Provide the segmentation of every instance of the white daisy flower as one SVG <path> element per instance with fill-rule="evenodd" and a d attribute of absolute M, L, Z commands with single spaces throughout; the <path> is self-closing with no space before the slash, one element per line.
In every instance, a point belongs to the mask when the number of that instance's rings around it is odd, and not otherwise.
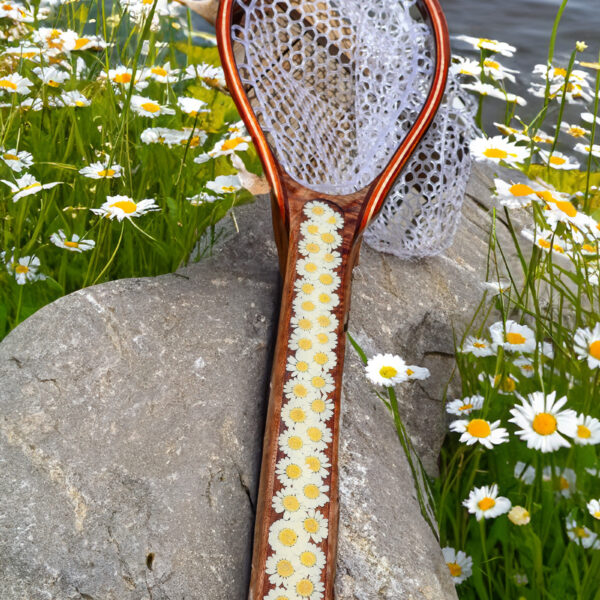
<path fill-rule="evenodd" d="M 590 328 L 578 328 L 575 333 L 574 338 L 574 350 L 580 360 L 587 359 L 588 367 L 592 369 L 600 367 L 600 322 L 594 326 L 593 330 Z"/>
<path fill-rule="evenodd" d="M 300 567 L 298 559 L 293 552 L 281 554 L 276 553 L 267 558 L 265 568 L 265 572 L 268 576 L 270 583 L 280 586 L 285 586 L 289 583 L 292 576 L 297 572 Z"/>
<path fill-rule="evenodd" d="M 540 149 L 538 149 L 538 152 L 543 161 L 551 168 L 559 170 L 574 170 L 580 168 L 580 163 L 576 161 L 567 155 L 555 150 L 553 153 Z"/>
<path fill-rule="evenodd" d="M 575 145 L 574 150 L 583 154 L 588 155 L 590 154 L 596 158 L 600 158 L 600 144 L 596 144 L 592 145 L 588 144 L 579 143 Z"/>
<path fill-rule="evenodd" d="M 96 162 L 79 170 L 80 174 L 92 179 L 117 178 L 121 177 L 122 173 L 122 167 L 115 163 L 109 164 L 107 163 Z"/>
<path fill-rule="evenodd" d="M 34 15 L 20 3 L 5 2 L 0 5 L 0 18 L 6 18 L 17 22 L 26 23 L 30 23 L 34 22 Z"/>
<path fill-rule="evenodd" d="M 483 486 L 479 488 L 475 487 L 470 493 L 468 498 L 463 501 L 463 505 L 468 508 L 468 512 L 475 515 L 478 521 L 484 518 L 494 518 L 509 511 L 511 507 L 511 501 L 505 497 L 497 496 L 498 492 L 498 487 L 496 483 L 489 486 Z"/>
<path fill-rule="evenodd" d="M 101 207 L 97 209 L 90 209 L 94 213 L 111 219 L 116 218 L 120 222 L 125 218 L 129 219 L 141 216 L 148 212 L 160 210 L 153 199 L 144 199 L 137 202 L 125 195 L 118 195 L 114 196 L 107 196 L 107 200 L 103 203 Z"/>
<path fill-rule="evenodd" d="M 207 64 L 200 64 L 198 65 L 189 65 L 186 69 L 184 78 L 198 78 L 203 85 L 208 88 L 214 88 L 222 91 L 226 89 L 226 83 L 223 70 L 221 67 L 217 67 Z"/>
<path fill-rule="evenodd" d="M 308 510 L 295 514 L 293 520 L 298 522 L 303 530 L 314 543 L 318 543 L 327 538 L 328 534 L 328 520 L 323 516 L 319 510 L 309 509 Z"/>
<path fill-rule="evenodd" d="M 69 52 L 74 49 L 76 41 L 79 37 L 75 31 L 71 30 L 62 30 L 50 27 L 40 27 L 34 34 L 33 40 L 37 43 L 41 43 L 45 48 L 47 50 L 53 50 L 63 52 Z"/>
<path fill-rule="evenodd" d="M 76 234 L 72 234 L 71 239 L 69 240 L 63 230 L 59 230 L 57 233 L 53 233 L 50 237 L 51 242 L 58 247 L 74 252 L 80 253 L 95 248 L 95 241 L 88 239 L 82 239 Z"/>
<path fill-rule="evenodd" d="M 471 414 L 474 410 L 478 410 L 483 407 L 484 399 L 482 395 L 472 395 L 474 396 L 469 396 L 462 399 L 456 399 L 446 405 L 446 411 L 450 414 L 461 416 Z"/>
<path fill-rule="evenodd" d="M 574 443 L 578 445 L 595 445 L 600 443 L 600 421 L 597 419 L 589 415 L 579 414 L 577 417 L 575 430 L 571 433 Z"/>
<path fill-rule="evenodd" d="M 552 470 L 550 466 L 545 466 L 542 472 L 542 481 L 547 482 L 554 483 L 556 491 L 561 495 L 567 498 L 571 496 L 575 489 L 576 483 L 576 474 L 574 470 L 569 468 L 565 468 L 561 470 L 558 466 L 554 467 L 555 478 L 552 477 Z"/>
<path fill-rule="evenodd" d="M 218 197 L 207 193 L 208 192 L 200 192 L 194 196 L 186 198 L 192 206 L 200 206 L 212 203 L 219 199 Z"/>
<path fill-rule="evenodd" d="M 178 97 L 177 102 L 179 108 L 183 112 L 194 118 L 200 114 L 209 112 L 207 103 L 200 100 L 196 98 L 186 97 Z"/>
<path fill-rule="evenodd" d="M 283 518 L 290 519 L 301 507 L 300 502 L 300 498 L 296 490 L 284 489 L 279 490 L 273 497 L 272 504 L 274 511 L 278 513 L 283 513 Z"/>
<path fill-rule="evenodd" d="M 322 478 L 326 477 L 331 466 L 329 459 L 325 453 L 317 450 L 309 451 L 304 461 L 305 466 L 311 474 Z"/>
<path fill-rule="evenodd" d="M 5 180 L 0 180 L 11 188 L 13 203 L 23 197 L 35 194 L 44 189 L 51 189 L 62 182 L 53 182 L 45 184 L 42 184 L 36 180 L 34 176 L 30 174 L 25 174 L 23 177 L 16 179 L 16 183 Z"/>
<path fill-rule="evenodd" d="M 528 240 L 547 252 L 552 252 L 553 254 L 567 258 L 568 254 L 571 249 L 570 245 L 563 240 L 551 230 L 537 230 L 533 232 L 530 230 L 525 229 L 520 232 Z"/>
<path fill-rule="evenodd" d="M 527 101 L 522 97 L 515 94 L 507 92 L 492 85 L 487 83 L 478 82 L 474 83 L 467 83 L 461 84 L 462 88 L 479 94 L 486 97 L 491 97 L 510 103 L 515 103 L 521 106 L 527 105 Z"/>
<path fill-rule="evenodd" d="M 137 115 L 155 118 L 161 115 L 172 115 L 176 113 L 173 109 L 163 106 L 148 98 L 134 94 L 131 98 L 131 108 Z"/>
<path fill-rule="evenodd" d="M 161 83 L 174 83 L 178 81 L 179 69 L 172 69 L 169 61 L 162 66 L 158 65 L 148 68 L 149 73 L 148 74 L 149 78 Z"/>
<path fill-rule="evenodd" d="M 515 84 L 516 80 L 514 74 L 518 74 L 519 70 L 510 69 L 504 66 L 493 58 L 489 57 L 484 59 L 483 66 L 485 75 L 496 80 L 500 80 L 507 79 Z"/>
<path fill-rule="evenodd" d="M 73 49 L 74 51 L 95 50 L 101 50 L 107 47 L 108 44 L 106 42 L 101 36 L 95 35 L 87 35 L 83 37 L 79 37 L 75 40 Z"/>
<path fill-rule="evenodd" d="M 463 551 L 457 551 L 453 548 L 449 547 L 443 547 L 442 552 L 443 556 L 452 577 L 454 584 L 457 585 L 461 583 L 471 576 L 473 563 L 472 558 L 464 553 Z"/>
<path fill-rule="evenodd" d="M 291 488 L 295 482 L 302 480 L 303 471 L 307 469 L 301 460 L 300 456 L 293 459 L 289 457 L 283 458 L 278 461 L 276 465 L 276 475 L 283 486 L 287 489 Z"/>
<path fill-rule="evenodd" d="M 471 45 L 475 50 L 485 49 L 509 57 L 513 55 L 516 50 L 515 46 L 500 41 L 483 38 L 478 38 L 465 35 L 455 36 L 455 39 L 466 42 L 466 43 Z"/>
<path fill-rule="evenodd" d="M 499 201 L 502 205 L 512 209 L 517 208 L 521 208 L 529 206 L 534 201 L 538 201 L 538 197 L 534 188 L 526 184 L 520 183 L 509 183 L 495 177 L 494 181 L 496 193 Z"/>
<path fill-rule="evenodd" d="M 324 552 L 317 546 L 311 543 L 307 543 L 304 549 L 300 552 L 298 559 L 308 574 L 319 578 L 321 572 L 325 566 L 326 558 Z"/>
<path fill-rule="evenodd" d="M 509 395 L 515 392 L 518 381 L 519 380 L 508 375 L 499 374 L 495 376 L 489 375 L 489 381 L 493 388 L 497 390 L 499 394 L 505 395 Z"/>
<path fill-rule="evenodd" d="M 515 424 L 520 428 L 516 433 L 522 440 L 526 441 L 528 448 L 539 450 L 544 453 L 556 451 L 561 447 L 570 447 L 570 443 L 562 435 L 569 435 L 576 427 L 576 412 L 569 409 L 561 410 L 568 400 L 565 396 L 555 401 L 556 391 L 544 396 L 543 392 L 535 392 L 528 395 L 527 399 L 520 397 L 521 405 L 515 405 L 510 411 L 513 417 L 508 421 Z"/>
<path fill-rule="evenodd" d="M 528 149 L 523 146 L 518 146 L 514 143 L 501 136 L 495 136 L 491 138 L 482 137 L 473 139 L 470 144 L 470 148 L 473 158 L 479 161 L 490 161 L 496 164 L 503 162 L 511 165 L 524 162 L 529 154 Z"/>
<path fill-rule="evenodd" d="M 326 447 L 332 440 L 332 431 L 322 422 L 312 423 L 306 422 L 302 424 L 299 424 L 296 429 L 302 437 L 307 443 L 311 442 L 311 448 L 321 451 L 325 451 Z"/>
<path fill-rule="evenodd" d="M 226 156 L 238 152 L 242 152 L 248 150 L 251 139 L 249 136 L 240 137 L 239 135 L 234 137 L 231 137 L 218 141 L 214 148 L 207 153 L 212 158 L 216 158 L 220 156 Z"/>
<path fill-rule="evenodd" d="M 503 279 L 502 278 L 497 281 L 484 282 L 484 287 L 491 291 L 496 295 L 509 292 L 511 288 L 511 284 L 509 280 Z"/>
<path fill-rule="evenodd" d="M 60 70 L 55 67 L 37 67 L 32 70 L 41 80 L 44 84 L 54 88 L 60 87 L 66 80 L 70 79 L 71 74 L 65 71 Z"/>
<path fill-rule="evenodd" d="M 554 352 L 553 347 L 551 342 L 544 341 L 538 344 L 537 349 L 538 353 L 547 358 L 552 359 L 554 358 Z"/>
<path fill-rule="evenodd" d="M 569 135 L 576 138 L 580 138 L 589 136 L 591 132 L 583 127 L 577 125 L 573 125 L 566 122 L 562 120 L 560 127 L 560 129 Z"/>
<path fill-rule="evenodd" d="M 460 350 L 463 353 L 471 353 L 478 357 L 492 356 L 496 353 L 492 344 L 487 340 L 472 336 L 468 336 Z"/>
<path fill-rule="evenodd" d="M 596 118 L 593 113 L 588 112 L 584 112 L 582 113 L 581 113 L 580 117 L 584 122 L 592 124 L 595 121 L 597 125 L 600 125 L 600 116 L 596 116 Z"/>
<path fill-rule="evenodd" d="M 302 499 L 301 502 L 302 506 L 308 509 L 314 509 L 324 506 L 329 500 L 328 494 L 330 486 L 324 485 L 319 477 L 316 477 L 298 489 Z"/>
<path fill-rule="evenodd" d="M 304 207 L 303 212 L 307 217 L 312 219 L 319 223 L 323 223 L 330 222 L 331 218 L 338 216 L 334 209 L 323 201 L 310 201 Z"/>
<path fill-rule="evenodd" d="M 569 539 L 584 548 L 600 549 L 600 545 L 597 534 L 593 532 L 585 526 L 581 526 L 573 519 L 567 517 L 566 524 L 566 531 Z"/>
<path fill-rule="evenodd" d="M 242 188 L 241 183 L 237 175 L 230 175 L 226 176 L 219 176 L 213 181 L 206 182 L 206 187 L 216 193 L 221 194 L 228 194 L 237 192 Z"/>
<path fill-rule="evenodd" d="M 478 442 L 490 450 L 496 445 L 504 443 L 508 441 L 508 431 L 504 428 L 499 426 L 500 420 L 492 422 L 479 418 L 468 420 L 455 420 L 450 425 L 450 430 L 462 434 L 459 441 L 468 445 L 472 445 Z"/>
<path fill-rule="evenodd" d="M 378 354 L 368 359 L 366 367 L 366 376 L 373 384 L 381 386 L 392 386 L 408 379 L 406 372 L 407 366 L 404 360 L 398 355 L 385 354 Z"/>
<path fill-rule="evenodd" d="M 518 526 L 522 526 L 527 525 L 530 521 L 530 513 L 524 507 L 520 506 L 513 506 L 508 513 L 508 517 L 510 521 L 514 524 Z"/>
<path fill-rule="evenodd" d="M 296 551 L 304 546 L 308 540 L 308 535 L 304 530 L 300 524 L 291 519 L 281 519 L 273 522 L 269 530 L 268 540 L 270 545 L 274 550 L 276 554 L 290 555 L 289 550 L 292 549 Z"/>
<path fill-rule="evenodd" d="M 133 77 L 133 71 L 123 66 L 119 66 L 115 69 L 109 69 L 108 74 L 106 72 L 102 72 L 100 76 L 102 78 L 108 78 L 113 84 L 129 86 Z M 140 91 L 144 89 L 148 86 L 148 82 L 146 80 L 148 76 L 148 71 L 143 69 L 136 71 L 134 86 L 136 90 Z"/>
<path fill-rule="evenodd" d="M 29 282 L 33 282 L 46 279 L 45 275 L 39 273 L 40 261 L 35 255 L 21 257 L 17 259 L 13 256 L 8 260 L 6 260 L 6 252 L 1 252 L 0 257 L 6 264 L 6 268 L 9 274 L 15 277 L 15 279 L 18 285 L 23 285 Z"/>
<path fill-rule="evenodd" d="M 520 480 L 527 485 L 532 485 L 535 480 L 536 471 L 534 467 L 525 463 L 521 461 L 517 461 L 514 468 L 514 477 Z"/>
<path fill-rule="evenodd" d="M 493 344 L 497 347 L 501 346 L 507 351 L 533 352 L 536 347 L 535 333 L 529 327 L 519 324 L 509 319 L 505 324 L 500 320 L 489 327 L 490 332 Z"/>
<path fill-rule="evenodd" d="M 600 499 L 593 499 L 588 502 L 586 506 L 587 506 L 589 512 L 595 519 L 600 520 Z"/>
<path fill-rule="evenodd" d="M 304 446 L 305 448 L 305 442 L 295 427 L 289 427 L 287 430 L 280 434 L 278 441 L 278 445 L 281 450 L 287 456 L 293 458 L 299 456 L 303 456 L 305 453 Z"/>
<path fill-rule="evenodd" d="M 26 95 L 30 93 L 30 87 L 33 86 L 33 82 L 28 79 L 23 77 L 16 73 L 3 76 L 0 76 L 0 90 L 12 94 L 16 93 Z"/>
<path fill-rule="evenodd" d="M 80 108 L 90 106 L 91 102 L 89 99 L 80 92 L 76 90 L 72 90 L 74 91 L 63 92 L 60 97 L 54 98 L 58 106 Z"/>
<path fill-rule="evenodd" d="M 278 587 L 274 587 L 264 598 L 264 600 L 293 600 L 292 595 L 284 588 Z"/>
<path fill-rule="evenodd" d="M 535 370 L 533 361 L 529 357 L 520 356 L 513 361 L 513 364 L 520 370 L 521 374 L 528 378 L 532 378 L 535 374 Z"/>
<path fill-rule="evenodd" d="M 324 593 L 324 586 L 319 575 L 303 575 L 297 574 L 292 579 L 290 583 L 289 590 L 295 592 L 294 598 L 298 598 L 301 600 L 322 600 Z"/>
<path fill-rule="evenodd" d="M 426 368 L 414 365 L 407 365 L 405 372 L 408 380 L 424 380 L 430 377 L 430 371 Z"/>
<path fill-rule="evenodd" d="M 32 154 L 26 151 L 22 151 L 18 152 L 16 149 L 4 150 L 3 147 L 0 151 L 0 156 L 5 163 L 15 172 L 20 172 L 24 169 L 26 169 L 33 165 L 33 158 Z"/>
<path fill-rule="evenodd" d="M 333 403 L 331 400 L 320 398 L 315 398 L 310 403 L 310 409 L 312 413 L 319 417 L 322 422 L 326 422 L 330 419 L 333 414 Z"/>

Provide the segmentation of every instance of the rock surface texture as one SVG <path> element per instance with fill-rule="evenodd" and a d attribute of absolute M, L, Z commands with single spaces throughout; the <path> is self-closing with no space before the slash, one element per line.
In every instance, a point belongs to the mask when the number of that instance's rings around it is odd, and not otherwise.
<path fill-rule="evenodd" d="M 45 307 L 18 327 L 0 345 L 0 596 L 4 600 L 246 600 L 251 542 L 272 344 L 278 304 L 277 258 L 271 231 L 268 203 L 263 201 L 236 211 L 240 233 L 208 259 L 173 274 L 151 279 L 123 280 L 82 290 Z M 341 518 L 336 599 L 443 600 L 457 598 L 435 537 L 421 516 L 409 468 L 395 434 L 391 417 L 365 380 L 358 358 L 350 346 L 346 357 L 340 462 Z M 411 263 L 377 253 L 365 246 L 355 274 L 350 330 L 369 353 L 397 351 L 411 363 L 430 367 L 432 378 L 403 387 L 399 396 L 404 418 L 427 468 L 433 473 L 446 426 L 442 398 L 452 368 L 453 326 L 460 330 L 480 299 L 489 229 L 485 175 L 478 171 L 473 178 L 462 224 L 453 247 L 442 257 Z"/>

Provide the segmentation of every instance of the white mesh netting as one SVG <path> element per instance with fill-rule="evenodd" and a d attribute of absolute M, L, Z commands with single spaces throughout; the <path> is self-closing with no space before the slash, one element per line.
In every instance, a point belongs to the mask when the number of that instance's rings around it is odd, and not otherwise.
<path fill-rule="evenodd" d="M 349 194 L 366 186 L 383 170 L 418 117 L 430 89 L 434 70 L 433 44 L 429 28 L 411 15 L 417 0 L 301 0 L 235 0 L 231 35 L 239 73 L 256 116 L 278 161 L 289 175 L 304 186 L 325 194 Z M 449 111 L 446 118 L 437 117 L 432 130 L 420 145 L 417 158 L 410 161 L 413 177 L 408 172 L 396 183 L 384 210 L 366 237 L 371 246 L 403 256 L 430 255 L 437 241 L 441 250 L 440 238 L 451 236 L 456 226 L 462 195 L 454 197 L 454 204 L 442 182 L 457 182 L 456 169 L 466 166 L 468 158 L 464 150 L 459 154 L 460 137 Z M 438 138 L 440 134 L 456 134 L 454 141 Z M 433 198 L 433 188 L 443 191 L 443 197 Z M 420 232 L 428 218 L 437 221 Z M 456 156 L 440 154 L 441 145 Z M 408 194 L 406 203 L 402 202 L 399 192 Z M 433 230 L 437 233 L 426 243 L 426 238 Z"/>

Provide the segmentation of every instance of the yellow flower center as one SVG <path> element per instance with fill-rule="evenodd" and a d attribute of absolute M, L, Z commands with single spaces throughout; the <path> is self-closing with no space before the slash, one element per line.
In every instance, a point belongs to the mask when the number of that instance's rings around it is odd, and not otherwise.
<path fill-rule="evenodd" d="M 328 359 L 327 355 L 324 353 L 320 352 L 315 354 L 313 359 L 316 363 L 320 365 L 325 365 L 323 364 L 327 363 Z"/>
<path fill-rule="evenodd" d="M 321 206 L 316 206 L 312 208 L 312 213 L 318 216 L 319 216 L 323 215 L 325 211 L 324 210 Z"/>
<path fill-rule="evenodd" d="M 301 306 L 303 310 L 308 311 L 308 312 L 312 311 L 316 308 L 315 304 L 310 301 L 304 301 Z"/>
<path fill-rule="evenodd" d="M 549 249 L 551 246 L 550 242 L 549 242 L 545 239 L 542 238 L 537 240 L 539 246 L 544 248 Z"/>
<path fill-rule="evenodd" d="M 238 146 L 244 143 L 244 139 L 237 137 L 239 138 L 234 138 L 226 140 L 223 144 L 222 146 L 222 150 L 232 150 L 236 148 Z"/>
<path fill-rule="evenodd" d="M 564 490 L 569 489 L 570 486 L 568 481 L 564 476 L 560 476 L 558 483 L 558 486 L 561 491 Z"/>
<path fill-rule="evenodd" d="M 302 439 L 298 436 L 291 436 L 288 440 L 288 446 L 293 450 L 298 450 L 302 448 L 303 444 L 303 443 Z"/>
<path fill-rule="evenodd" d="M 317 321 L 321 327 L 327 327 L 329 326 L 331 322 L 329 318 L 326 315 L 322 315 L 317 318 Z"/>
<path fill-rule="evenodd" d="M 589 352 L 592 357 L 598 360 L 600 360 L 600 340 L 594 340 L 589 346 Z"/>
<path fill-rule="evenodd" d="M 319 488 L 315 485 L 313 484 L 309 484 L 304 487 L 304 493 L 307 498 L 312 499 L 316 499 L 320 494 Z"/>
<path fill-rule="evenodd" d="M 551 156 L 549 159 L 549 163 L 553 165 L 562 165 L 566 163 L 566 159 L 558 156 Z"/>
<path fill-rule="evenodd" d="M 318 253 L 320 249 L 319 245 L 314 243 L 310 243 L 306 245 L 306 248 L 307 252 L 312 253 Z"/>
<path fill-rule="evenodd" d="M 316 337 L 317 337 L 317 341 L 321 344 L 323 344 L 327 343 L 329 339 L 327 334 L 323 333 L 319 333 Z"/>
<path fill-rule="evenodd" d="M 11 81 L 6 79 L 0 79 L 0 88 L 4 88 L 13 90 L 17 90 L 17 85 Z"/>
<path fill-rule="evenodd" d="M 587 530 L 583 527 L 577 527 L 573 530 L 575 534 L 575 535 L 580 538 L 586 538 L 590 535 Z"/>
<path fill-rule="evenodd" d="M 291 529 L 287 528 L 281 530 L 278 536 L 279 541 L 284 545 L 290 547 L 296 543 L 297 539 L 297 534 Z"/>
<path fill-rule="evenodd" d="M 304 293 L 306 294 L 310 294 L 315 290 L 314 285 L 313 285 L 309 283 L 304 283 L 301 288 Z"/>
<path fill-rule="evenodd" d="M 77 248 L 79 247 L 79 243 L 78 242 L 70 241 L 66 241 L 65 239 L 64 244 L 65 246 L 73 248 Z"/>
<path fill-rule="evenodd" d="M 483 342 L 474 342 L 473 345 L 474 347 L 479 348 L 486 348 L 487 346 L 487 344 Z"/>
<path fill-rule="evenodd" d="M 300 560 L 303 565 L 307 567 L 312 567 L 316 562 L 316 556 L 313 552 L 307 551 L 300 553 Z"/>
<path fill-rule="evenodd" d="M 557 201 L 555 204 L 556 207 L 570 217 L 574 217 L 577 215 L 577 211 L 573 205 L 568 201 Z"/>
<path fill-rule="evenodd" d="M 20 189 L 22 190 L 19 191 L 24 191 L 32 189 L 39 187 L 41 187 L 41 185 L 39 182 L 35 182 L 35 183 L 28 185 Z"/>
<path fill-rule="evenodd" d="M 29 269 L 26 265 L 18 264 L 17 264 L 15 268 L 15 272 L 19 274 L 23 274 L 28 272 L 30 270 Z"/>
<path fill-rule="evenodd" d="M 593 515 L 595 519 L 600 519 L 600 511 L 596 511 Z"/>
<path fill-rule="evenodd" d="M 290 577 L 294 573 L 294 569 L 290 561 L 283 559 L 277 562 L 277 573 L 282 577 Z"/>
<path fill-rule="evenodd" d="M 296 591 L 300 596 L 307 597 L 311 595 L 314 589 L 314 585 L 310 580 L 306 579 L 301 579 L 296 585 Z"/>
<path fill-rule="evenodd" d="M 317 399 L 312 402 L 311 407 L 312 410 L 317 413 L 322 413 L 325 409 L 325 403 L 322 399 Z"/>
<path fill-rule="evenodd" d="M 331 300 L 331 297 L 327 294 L 323 293 L 319 295 L 319 301 L 324 304 L 328 304 Z"/>
<path fill-rule="evenodd" d="M 317 388 L 321 388 L 325 385 L 325 381 L 322 377 L 318 376 L 316 376 L 312 378 L 311 382 L 313 386 Z"/>
<path fill-rule="evenodd" d="M 293 388 L 293 392 L 296 396 L 301 397 L 305 397 L 307 394 L 307 390 L 305 386 L 301 384 L 296 384 Z"/>
<path fill-rule="evenodd" d="M 86 38 L 78 38 L 75 43 L 75 47 L 74 48 L 75 50 L 79 50 L 85 46 L 90 42 L 90 39 Z"/>
<path fill-rule="evenodd" d="M 323 258 L 327 262 L 331 262 L 335 260 L 335 256 L 334 255 L 330 253 L 326 253 Z"/>
<path fill-rule="evenodd" d="M 463 411 L 465 410 L 469 410 L 473 408 L 473 404 L 469 404 L 471 403 L 463 405 L 460 408 L 459 406 L 459 410 Z"/>
<path fill-rule="evenodd" d="M 308 225 L 307 230 L 310 234 L 315 235 L 317 234 L 319 230 L 317 225 L 313 224 L 309 224 L 311 225 Z"/>
<path fill-rule="evenodd" d="M 108 207 L 113 208 L 118 208 L 127 214 L 130 214 L 136 211 L 137 207 L 136 203 L 132 201 L 128 200 L 120 200 L 113 203 Z"/>
<path fill-rule="evenodd" d="M 462 574 L 462 570 L 461 566 L 456 563 L 447 563 L 448 568 L 452 577 L 458 577 Z"/>
<path fill-rule="evenodd" d="M 511 344 L 514 345 L 521 345 L 525 343 L 526 339 L 522 334 L 514 332 L 508 332 L 506 335 L 506 341 Z"/>
<path fill-rule="evenodd" d="M 496 505 L 496 501 L 492 498 L 488 497 L 486 497 L 481 500 L 478 503 L 479 508 L 483 511 L 486 511 L 492 508 Z"/>
<path fill-rule="evenodd" d="M 566 77 L 567 73 L 567 70 L 563 68 L 554 68 L 553 71 L 553 76 L 556 77 Z"/>
<path fill-rule="evenodd" d="M 567 131 L 567 133 L 574 137 L 583 137 L 586 133 L 586 132 L 583 128 L 575 126 L 571 126 Z"/>
<path fill-rule="evenodd" d="M 306 338 L 303 338 L 298 341 L 298 346 L 303 350 L 308 350 L 312 348 L 312 344 L 311 340 Z"/>
<path fill-rule="evenodd" d="M 407 368 L 406 373 L 409 377 L 413 375 L 414 373 L 414 371 L 409 368 Z"/>
<path fill-rule="evenodd" d="M 308 428 L 307 433 L 312 442 L 316 442 L 320 441 L 322 437 L 322 433 L 320 429 L 316 427 L 310 427 L 312 428 Z"/>
<path fill-rule="evenodd" d="M 333 282 L 333 277 L 328 273 L 324 273 L 321 275 L 319 275 L 319 281 L 324 285 L 331 285 Z"/>
<path fill-rule="evenodd" d="M 291 420 L 297 423 L 302 422 L 305 420 L 306 416 L 304 410 L 300 408 L 295 408 L 290 411 L 290 416 Z"/>
<path fill-rule="evenodd" d="M 335 241 L 335 236 L 331 233 L 328 232 L 321 235 L 321 238 L 323 242 L 331 244 L 332 243 Z"/>
<path fill-rule="evenodd" d="M 577 437 L 587 439 L 591 437 L 591 432 L 589 428 L 584 425 L 578 425 L 577 430 Z"/>
<path fill-rule="evenodd" d="M 319 524 L 317 520 L 313 518 L 308 518 L 304 520 L 304 529 L 309 533 L 316 533 L 319 529 Z"/>
<path fill-rule="evenodd" d="M 168 74 L 167 70 L 161 67 L 153 67 L 152 69 L 151 67 L 151 72 L 156 75 L 161 76 L 163 77 L 168 75 Z"/>
<path fill-rule="evenodd" d="M 4 159 L 9 160 L 18 160 L 18 156 L 9 153 L 5 153 L 3 156 Z"/>
<path fill-rule="evenodd" d="M 541 435 L 550 435 L 554 433 L 557 429 L 557 420 L 552 414 L 548 413 L 538 413 L 533 420 L 532 426 L 535 432 Z"/>
<path fill-rule="evenodd" d="M 153 113 L 159 112 L 161 107 L 157 104 L 152 102 L 146 102 L 142 104 L 141 103 L 141 108 L 148 112 Z"/>
<path fill-rule="evenodd" d="M 498 69 L 500 68 L 500 64 L 499 63 L 495 61 L 490 59 L 486 59 L 484 62 L 484 65 L 493 69 Z"/>
<path fill-rule="evenodd" d="M 396 376 L 398 372 L 394 367 L 388 366 L 383 366 L 379 371 L 379 373 L 383 378 L 390 379 Z"/>
<path fill-rule="evenodd" d="M 497 148 L 487 148 L 483 153 L 485 157 L 496 159 L 506 159 L 509 155 L 507 151 Z"/>
<path fill-rule="evenodd" d="M 285 509 L 292 512 L 299 510 L 300 506 L 299 500 L 294 496 L 287 496 L 283 498 L 282 503 Z"/>
<path fill-rule="evenodd" d="M 105 169 L 97 172 L 97 174 L 101 177 L 111 177 L 115 175 L 116 171 L 112 169 Z"/>
<path fill-rule="evenodd" d="M 58 88 L 60 84 L 57 82 L 53 80 L 49 80 L 48 83 L 49 86 L 56 88 Z"/>
<path fill-rule="evenodd" d="M 309 366 L 307 362 L 303 361 L 298 361 L 296 364 L 296 369 L 301 372 L 305 372 L 307 371 Z"/>
<path fill-rule="evenodd" d="M 305 462 L 310 470 L 314 472 L 318 472 L 320 470 L 321 466 L 320 460 L 316 457 L 312 456 L 310 456 L 305 459 Z"/>
<path fill-rule="evenodd" d="M 305 266 L 305 270 L 310 273 L 312 273 L 316 272 L 317 268 L 317 265 L 314 263 L 307 263 Z"/>
<path fill-rule="evenodd" d="M 509 188 L 509 192 L 513 195 L 517 197 L 521 197 L 529 195 L 534 193 L 534 190 L 530 186 L 523 184 L 514 184 Z"/>
<path fill-rule="evenodd" d="M 474 419 L 469 422 L 466 429 L 468 433 L 474 437 L 481 438 L 485 438 L 489 436 L 491 432 L 491 429 L 487 421 L 480 419 Z"/>
<path fill-rule="evenodd" d="M 295 464 L 291 464 L 286 468 L 286 472 L 287 476 L 291 479 L 296 479 L 300 476 L 302 472 L 301 468 L 297 465 Z"/>
<path fill-rule="evenodd" d="M 582 246 L 582 250 L 592 253 L 595 253 L 596 251 L 596 247 L 589 244 L 583 244 Z"/>
<path fill-rule="evenodd" d="M 131 81 L 131 75 L 128 73 L 119 73 L 114 76 L 114 81 L 117 83 L 125 84 L 126 83 L 130 83 Z"/>

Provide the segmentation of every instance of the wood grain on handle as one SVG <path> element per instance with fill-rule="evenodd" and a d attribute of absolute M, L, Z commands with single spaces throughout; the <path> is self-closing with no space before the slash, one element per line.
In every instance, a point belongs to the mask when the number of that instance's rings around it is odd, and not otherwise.
<path fill-rule="evenodd" d="M 344 326 L 348 308 L 355 233 L 358 216 L 355 211 L 347 212 L 322 198 L 301 204 L 290 216 L 290 228 L 280 318 L 273 370 L 264 444 L 249 598 L 253 600 L 320 600 L 333 597 L 338 517 L 338 487 L 337 460 L 339 433 L 341 385 L 345 344 Z"/>

